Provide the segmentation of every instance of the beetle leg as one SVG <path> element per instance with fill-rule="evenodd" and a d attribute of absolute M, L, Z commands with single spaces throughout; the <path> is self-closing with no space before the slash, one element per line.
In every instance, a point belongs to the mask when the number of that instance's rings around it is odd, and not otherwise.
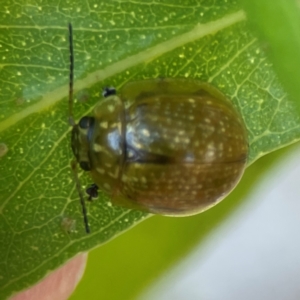
<path fill-rule="evenodd" d="M 116 95 L 116 89 L 113 87 L 105 87 L 103 90 L 102 94 L 105 98 L 112 95 Z"/>
<path fill-rule="evenodd" d="M 98 197 L 98 189 L 99 189 L 97 185 L 94 183 L 90 185 L 86 190 L 86 192 L 89 196 L 87 200 L 90 201 L 91 201 L 96 198 Z"/>

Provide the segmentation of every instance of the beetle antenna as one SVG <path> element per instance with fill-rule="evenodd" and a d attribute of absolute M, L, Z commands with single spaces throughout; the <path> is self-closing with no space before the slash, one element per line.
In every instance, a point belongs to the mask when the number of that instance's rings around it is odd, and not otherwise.
<path fill-rule="evenodd" d="M 73 92 L 74 70 L 74 62 L 73 41 L 72 26 L 70 22 L 68 26 L 69 30 L 69 39 L 70 61 L 70 66 L 69 87 L 69 113 L 70 123 L 73 127 L 73 129 L 76 125 L 73 114 Z M 88 220 L 86 207 L 85 205 L 84 196 L 82 192 L 80 181 L 78 175 L 77 166 L 77 162 L 78 161 L 74 160 L 71 162 L 71 166 L 73 173 L 74 177 L 77 191 L 80 199 L 80 201 L 82 208 L 82 212 L 84 220 L 85 227 L 86 233 L 90 233 L 90 229 L 88 224 Z"/>
<path fill-rule="evenodd" d="M 82 212 L 84 219 L 84 221 L 86 233 L 90 233 L 90 230 L 88 222 L 87 212 L 85 204 L 84 198 L 81 187 L 80 181 L 78 176 L 77 167 L 77 163 L 74 159 L 71 163 L 71 165 L 75 181 L 77 190 L 80 198 L 80 202 L 82 207 Z"/>
<path fill-rule="evenodd" d="M 70 64 L 69 83 L 69 116 L 71 125 L 74 126 L 75 124 L 74 118 L 73 115 L 73 91 L 74 73 L 74 58 L 73 43 L 73 39 L 72 26 L 70 22 L 68 26 L 69 30 L 69 41 L 70 59 Z"/>

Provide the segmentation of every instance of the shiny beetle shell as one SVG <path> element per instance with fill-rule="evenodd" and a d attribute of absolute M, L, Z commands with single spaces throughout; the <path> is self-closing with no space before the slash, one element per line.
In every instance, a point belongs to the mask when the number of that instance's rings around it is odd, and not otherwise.
<path fill-rule="evenodd" d="M 72 137 L 72 147 L 76 158 L 82 168 L 90 171 L 91 177 L 101 190 L 105 191 L 111 198 L 114 204 L 158 214 L 174 216 L 183 216 L 197 214 L 211 207 L 223 199 L 236 185 L 240 179 L 246 166 L 248 150 L 247 133 L 242 118 L 227 98 L 210 84 L 191 79 L 174 79 L 168 78 L 143 80 L 126 84 L 120 91 L 119 95 L 110 95 L 94 107 L 93 117 L 85 117 L 74 127 Z"/>

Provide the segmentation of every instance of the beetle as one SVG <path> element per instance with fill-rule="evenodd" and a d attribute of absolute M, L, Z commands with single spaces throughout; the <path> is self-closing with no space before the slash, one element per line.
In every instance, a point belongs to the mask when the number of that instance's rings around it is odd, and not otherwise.
<path fill-rule="evenodd" d="M 94 182 L 86 191 L 90 200 L 95 197 L 100 189 L 109 195 L 113 204 L 168 216 L 186 216 L 200 213 L 215 205 L 231 192 L 241 178 L 247 163 L 248 149 L 247 132 L 242 118 L 231 102 L 217 89 L 210 84 L 194 79 L 171 78 L 147 79 L 127 83 L 118 94 L 114 88 L 105 88 L 103 93 L 104 99 L 95 105 L 92 116 L 83 116 L 77 125 L 72 115 L 73 97 L 73 71 L 74 65 L 72 35 L 72 27 L 70 23 L 69 27 L 70 45 L 70 81 L 69 106 L 72 123 L 71 145 L 75 158 L 73 165 L 73 171 L 77 162 L 84 171 L 89 172 Z M 86 231 L 89 232 L 86 210 L 78 178 L 74 170 L 77 188 L 81 201 L 85 223 Z"/>

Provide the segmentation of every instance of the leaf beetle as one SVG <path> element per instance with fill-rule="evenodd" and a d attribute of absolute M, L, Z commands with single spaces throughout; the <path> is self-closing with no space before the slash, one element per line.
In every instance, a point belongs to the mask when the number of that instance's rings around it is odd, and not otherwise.
<path fill-rule="evenodd" d="M 70 74 L 69 107 L 72 126 L 71 144 L 75 159 L 72 164 L 83 211 L 86 232 L 90 232 L 84 199 L 76 169 L 77 162 L 83 170 L 89 172 L 94 182 L 86 191 L 90 199 L 96 197 L 99 188 L 110 196 L 112 203 L 126 207 L 169 216 L 186 216 L 200 213 L 216 204 L 229 194 L 239 181 L 246 167 L 248 152 L 247 132 L 242 118 L 229 100 L 219 91 L 211 85 L 195 79 L 170 78 L 141 80 L 127 83 L 117 95 L 115 88 L 104 88 L 104 99 L 95 105 L 92 116 L 83 116 L 77 125 L 72 115 L 73 97 L 73 73 L 74 65 L 72 27 L 69 23 L 70 55 Z"/>

